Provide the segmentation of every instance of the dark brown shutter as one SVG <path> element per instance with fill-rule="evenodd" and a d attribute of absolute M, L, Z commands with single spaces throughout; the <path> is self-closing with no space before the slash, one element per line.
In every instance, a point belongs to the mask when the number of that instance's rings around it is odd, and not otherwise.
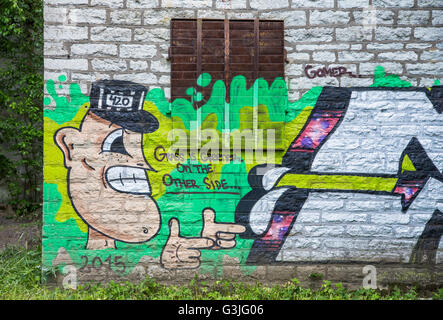
<path fill-rule="evenodd" d="M 210 86 L 203 88 L 199 88 L 199 91 L 203 93 L 204 100 L 195 105 L 198 107 L 202 106 L 210 96 L 212 91 L 212 84 L 217 80 L 225 81 L 225 31 L 224 33 L 225 25 L 224 20 L 202 20 L 201 55 L 202 53 L 201 62 L 201 73 L 207 73 L 211 75 L 212 81 Z"/>
<path fill-rule="evenodd" d="M 170 49 L 171 69 L 171 96 L 172 100 L 179 98 L 190 98 L 186 94 L 186 89 L 195 86 L 198 71 L 197 64 L 197 20 L 172 20 L 171 25 L 171 45 Z"/>
<path fill-rule="evenodd" d="M 258 62 L 258 77 L 266 79 L 270 85 L 276 77 L 284 77 L 284 65 L 285 61 L 284 54 L 284 26 L 283 21 L 259 21 L 259 53 L 257 58 Z"/>
<path fill-rule="evenodd" d="M 255 52 L 258 41 L 254 29 L 254 21 L 248 20 L 250 21 L 230 21 L 230 40 L 229 42 L 230 46 L 229 51 L 230 55 L 229 64 L 229 80 L 231 81 L 236 75 L 242 75 L 246 77 L 248 87 L 253 84 L 254 79 L 258 77 L 258 68 L 256 64 L 256 56 Z"/>
<path fill-rule="evenodd" d="M 171 26 L 171 99 L 183 98 L 190 99 L 186 92 L 187 88 L 196 87 L 196 80 L 201 73 L 209 73 L 213 79 L 212 84 L 217 80 L 223 80 L 228 89 L 227 99 L 229 99 L 229 84 L 236 75 L 245 76 L 249 88 L 257 78 L 263 77 L 270 85 L 276 77 L 284 77 L 284 26 L 283 21 L 243 20 L 220 20 L 198 19 L 184 20 L 172 19 Z M 197 88 L 203 93 L 204 99 L 201 103 L 194 103 L 194 107 L 198 108 L 206 102 L 212 92 L 212 85 L 205 88 Z"/>

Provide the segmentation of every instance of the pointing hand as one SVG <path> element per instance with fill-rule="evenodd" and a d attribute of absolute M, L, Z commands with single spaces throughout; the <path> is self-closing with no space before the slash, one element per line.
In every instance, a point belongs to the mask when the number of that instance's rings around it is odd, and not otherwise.
<path fill-rule="evenodd" d="M 172 218 L 169 222 L 169 228 L 170 232 L 169 237 L 165 246 L 163 249 L 161 257 L 161 265 L 165 268 L 169 269 L 182 268 L 195 268 L 199 267 L 201 262 L 200 259 L 201 254 L 200 249 L 209 249 L 215 244 L 210 238 L 201 237 L 187 238 L 180 236 L 180 226 L 179 222 L 176 218 Z"/>
<path fill-rule="evenodd" d="M 215 212 L 212 208 L 207 208 L 203 210 L 203 229 L 201 235 L 202 237 L 211 239 L 215 244 L 212 249 L 227 249 L 234 248 L 236 244 L 235 238 L 237 234 L 245 232 L 246 228 L 240 225 L 232 223 L 219 223 L 215 222 Z"/>

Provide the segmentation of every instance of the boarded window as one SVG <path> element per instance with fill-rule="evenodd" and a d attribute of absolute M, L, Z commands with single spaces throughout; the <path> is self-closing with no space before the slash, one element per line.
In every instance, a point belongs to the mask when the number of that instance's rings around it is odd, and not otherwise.
<path fill-rule="evenodd" d="M 219 94 L 224 95 L 224 92 L 217 92 L 213 86 L 217 80 L 222 80 L 226 87 L 226 102 L 230 103 L 231 99 L 236 98 L 231 91 L 231 83 L 235 76 L 243 76 L 246 80 L 246 87 L 255 92 L 256 97 L 252 97 L 249 105 L 245 99 L 245 106 L 255 106 L 261 102 L 259 95 L 269 91 L 259 89 L 270 85 L 279 77 L 284 81 L 284 21 L 252 20 L 240 20 L 172 19 L 171 24 L 171 46 L 170 50 L 171 68 L 171 100 L 182 98 L 192 101 L 193 105 L 196 110 L 208 102 L 210 97 Z M 261 108 L 254 108 L 253 114 L 247 115 L 243 112 L 241 117 L 243 129 L 249 127 L 249 121 L 251 129 L 276 129 L 276 139 L 277 149 L 283 138 L 283 122 L 269 125 L 265 123 L 268 117 L 276 118 L 273 114 L 264 115 Z M 196 88 L 197 80 L 201 74 L 209 74 L 212 80 L 209 85 Z M 194 87 L 202 94 L 200 99 L 194 100 L 191 94 Z M 232 119 L 227 121 L 225 116 L 223 129 L 232 129 Z M 255 80 L 261 78 L 267 83 L 257 82 L 255 89 L 253 87 Z M 217 107 L 228 112 L 225 107 L 221 105 Z M 277 109 L 268 107 L 268 113 Z M 279 116 L 284 118 L 284 108 Z M 280 101 L 285 101 L 284 96 Z"/>

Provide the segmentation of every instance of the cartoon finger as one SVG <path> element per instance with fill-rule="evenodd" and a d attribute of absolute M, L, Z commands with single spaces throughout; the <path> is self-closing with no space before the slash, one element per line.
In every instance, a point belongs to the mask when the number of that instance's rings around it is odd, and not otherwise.
<path fill-rule="evenodd" d="M 223 240 L 219 239 L 216 241 L 216 245 L 221 248 L 223 249 L 227 249 L 234 248 L 236 245 L 236 241 L 234 240 Z"/>
<path fill-rule="evenodd" d="M 216 235 L 217 239 L 220 240 L 225 240 L 227 241 L 234 240 L 237 234 L 233 233 L 217 232 Z"/>
<path fill-rule="evenodd" d="M 199 259 L 201 256 L 201 251 L 199 250 L 189 249 L 187 253 L 187 256 L 189 260 Z"/>
<path fill-rule="evenodd" d="M 190 249 L 186 249 L 182 247 L 177 251 L 177 256 L 179 260 L 179 261 L 188 263 L 190 262 L 194 262 L 194 260 L 199 260 L 201 253 L 199 250 Z"/>
<path fill-rule="evenodd" d="M 201 238 L 194 238 L 186 239 L 186 245 L 188 249 L 208 249 L 214 246 L 214 242 L 212 239 L 203 237 Z"/>
<path fill-rule="evenodd" d="M 209 230 L 208 229 L 209 233 L 211 229 L 217 232 L 232 233 L 236 234 L 238 233 L 242 233 L 246 231 L 245 227 L 237 224 L 229 223 L 219 223 L 215 222 L 215 212 L 212 208 L 207 208 L 203 210 L 203 220 L 204 226 L 206 226 Z"/>
<path fill-rule="evenodd" d="M 202 213 L 203 217 L 203 221 L 204 225 L 208 223 L 211 224 L 215 223 L 215 212 L 214 210 L 210 208 L 205 208 Z"/>
<path fill-rule="evenodd" d="M 224 233 L 237 234 L 242 233 L 246 231 L 246 229 L 244 226 L 236 224 L 228 223 L 220 223 L 216 225 L 217 232 L 217 236 L 220 233 Z"/>
<path fill-rule="evenodd" d="M 199 267 L 201 263 L 200 259 L 196 259 L 198 258 L 194 259 L 190 259 L 185 262 L 183 262 L 179 268 L 182 269 L 194 269 Z"/>
<path fill-rule="evenodd" d="M 176 238 L 180 237 L 180 225 L 178 219 L 174 218 L 171 218 L 169 221 L 170 238 Z"/>

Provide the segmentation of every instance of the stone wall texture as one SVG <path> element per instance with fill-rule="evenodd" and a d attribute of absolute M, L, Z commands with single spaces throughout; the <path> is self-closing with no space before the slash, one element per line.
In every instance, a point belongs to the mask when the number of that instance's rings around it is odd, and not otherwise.
<path fill-rule="evenodd" d="M 312 286 L 319 277 L 354 286 L 362 286 L 364 265 L 375 265 L 379 288 L 390 283 L 441 284 L 443 257 L 443 90 L 440 84 L 443 74 L 443 1 L 436 0 L 45 0 L 45 169 L 43 245 L 45 270 L 56 268 L 60 273 L 59 284 L 74 286 L 84 281 L 138 280 L 148 275 L 165 282 L 180 282 L 198 275 L 208 279 L 233 278 L 248 281 L 280 282 L 296 277 Z M 287 57 L 284 79 L 274 87 L 257 95 L 238 84 L 240 108 L 235 109 L 232 92 L 230 103 L 209 103 L 196 112 L 190 102 L 171 102 L 170 19 L 200 19 L 284 20 L 284 40 Z M 247 128 L 268 130 L 283 127 L 282 149 L 270 160 L 243 161 L 220 164 L 206 158 L 179 163 L 169 161 L 173 154 L 167 152 L 175 140 L 166 138 L 173 128 L 191 135 L 206 128 L 226 133 L 229 140 L 234 132 Z"/>

